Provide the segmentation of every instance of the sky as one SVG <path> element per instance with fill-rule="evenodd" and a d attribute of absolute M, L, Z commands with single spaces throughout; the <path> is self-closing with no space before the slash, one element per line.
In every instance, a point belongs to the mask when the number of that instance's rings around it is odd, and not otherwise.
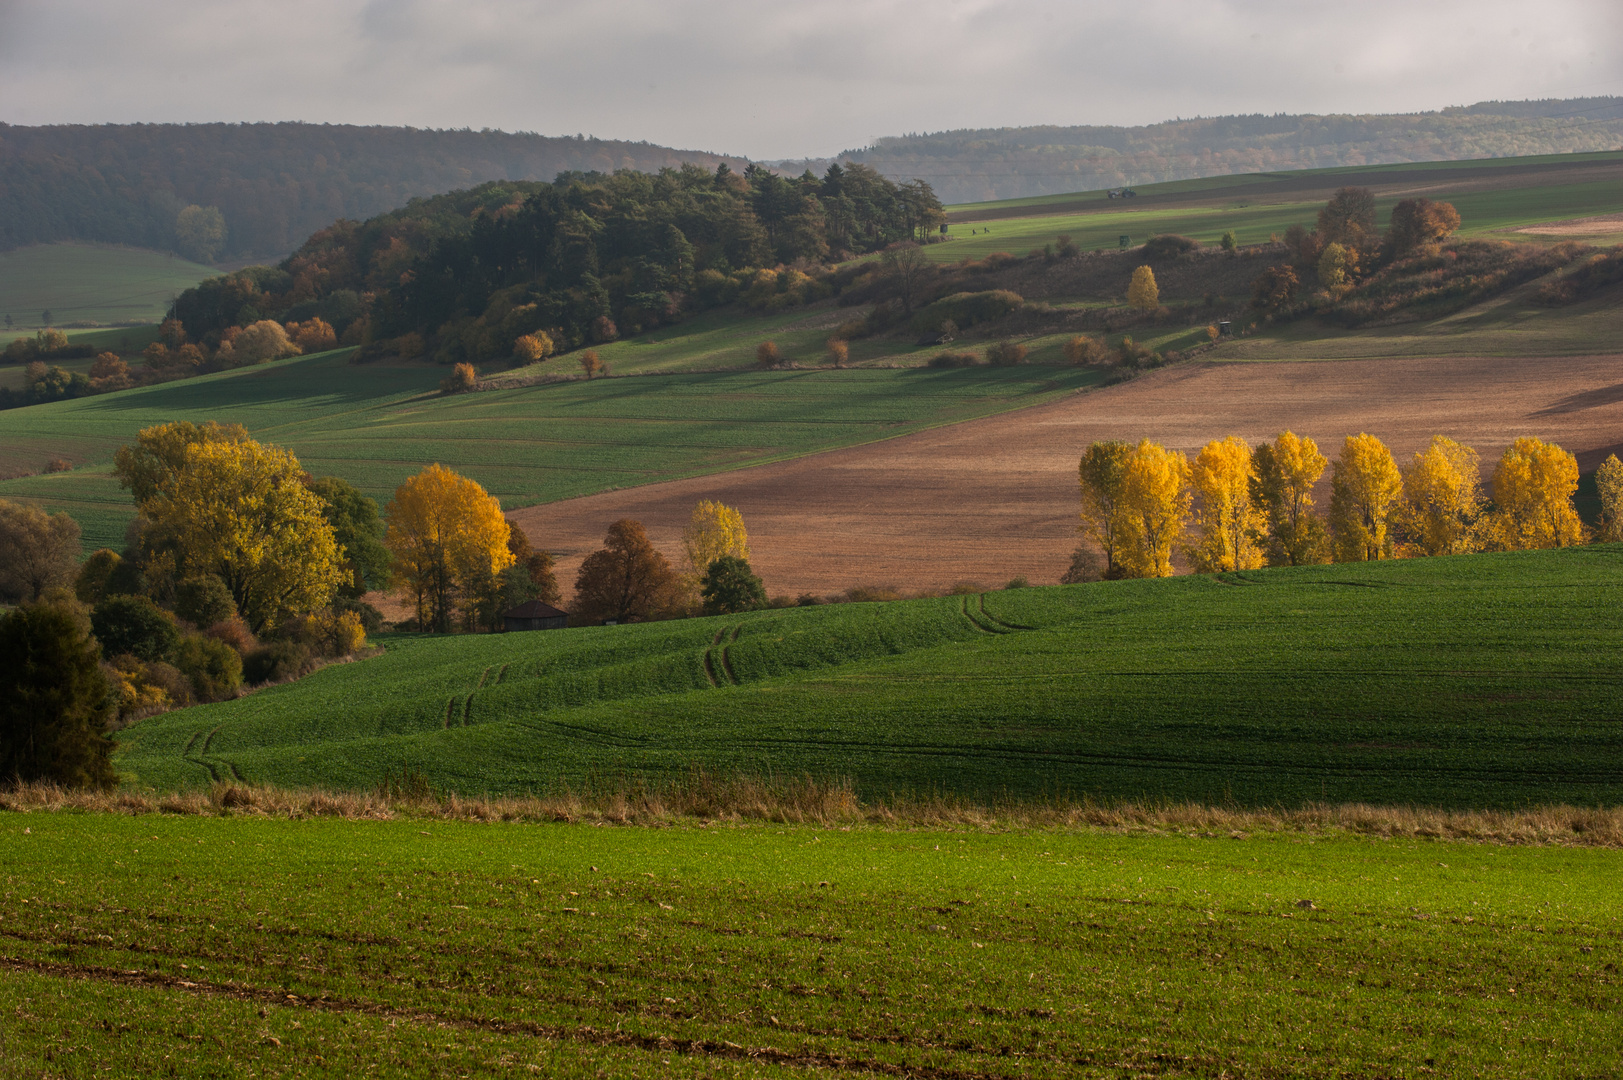
<path fill-rule="evenodd" d="M 1234 113 L 1414 112 L 1479 101 L 1623 94 L 1623 4 L 1616 0 L 1122 0 L 796 0 L 140 0 L 0 0 L 0 121 L 15 124 L 290 120 L 595 135 L 769 159 L 828 156 L 887 135 L 963 128 L 1044 124 L 1134 124 Z"/>

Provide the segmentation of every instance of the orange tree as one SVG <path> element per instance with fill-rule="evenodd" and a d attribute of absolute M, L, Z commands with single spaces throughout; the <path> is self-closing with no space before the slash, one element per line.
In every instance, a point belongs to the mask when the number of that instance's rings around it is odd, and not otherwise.
<path fill-rule="evenodd" d="M 394 557 L 394 579 L 414 597 L 419 627 L 445 633 L 451 629 L 453 612 L 457 602 L 474 599 L 481 587 L 515 561 L 509 546 L 510 530 L 497 501 L 476 482 L 434 463 L 400 485 L 386 508 L 387 530 L 385 543 Z"/>

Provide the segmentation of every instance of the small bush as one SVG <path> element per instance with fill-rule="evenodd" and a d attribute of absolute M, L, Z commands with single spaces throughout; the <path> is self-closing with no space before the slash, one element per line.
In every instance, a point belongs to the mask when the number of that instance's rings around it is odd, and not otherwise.
<path fill-rule="evenodd" d="M 220 641 L 235 650 L 240 655 L 245 656 L 258 647 L 259 643 L 246 623 L 238 616 L 234 615 L 229 618 L 210 625 L 206 632 L 210 637 Z"/>
<path fill-rule="evenodd" d="M 52 458 L 45 465 L 44 472 L 48 474 L 70 471 L 73 467 L 72 463 L 66 459 L 60 458 Z"/>
<path fill-rule="evenodd" d="M 193 703 L 193 695 L 191 682 L 180 670 L 168 663 L 162 662 L 151 662 L 143 665 L 141 673 L 148 684 L 162 690 L 171 705 L 177 708 L 186 707 Z"/>
<path fill-rule="evenodd" d="M 868 321 L 864 319 L 853 319 L 840 324 L 834 333 L 834 338 L 843 341 L 855 340 L 866 336 L 870 333 Z"/>
<path fill-rule="evenodd" d="M 1060 579 L 1061 584 L 1073 584 L 1100 581 L 1104 575 L 1104 564 L 1101 555 L 1091 547 L 1083 545 L 1078 547 L 1073 554 L 1068 568 Z"/>
<path fill-rule="evenodd" d="M 1064 355 L 1069 362 L 1079 365 L 1096 365 L 1105 363 L 1109 356 L 1109 351 L 1104 341 L 1091 335 L 1076 335 L 1067 341 L 1064 347 Z"/>
<path fill-rule="evenodd" d="M 147 663 L 166 660 L 179 642 L 180 633 L 171 617 L 145 596 L 116 595 L 108 597 L 96 605 L 91 614 L 92 631 L 102 646 L 104 655 L 130 654 Z"/>
<path fill-rule="evenodd" d="M 309 662 L 309 651 L 300 643 L 289 641 L 276 641 L 264 645 L 250 652 L 243 660 L 242 672 L 245 681 L 252 685 L 290 680 L 306 672 Z"/>
<path fill-rule="evenodd" d="M 925 306 L 913 318 L 911 325 L 916 332 L 940 332 L 944 324 L 951 322 L 955 328 L 965 328 L 999 319 L 1021 308 L 1026 303 L 1019 294 L 1006 290 L 955 293 Z"/>
<path fill-rule="evenodd" d="M 1167 261 L 1198 250 L 1201 246 L 1199 242 L 1191 238 L 1173 234 L 1155 235 L 1146 241 L 1141 250 L 1145 259 L 1152 261 Z"/>
<path fill-rule="evenodd" d="M 979 365 L 982 361 L 975 354 L 966 352 L 945 352 L 932 357 L 928 362 L 929 367 L 938 369 L 970 367 Z"/>
<path fill-rule="evenodd" d="M 471 364 L 463 363 L 457 363 L 453 369 L 452 373 L 440 382 L 439 390 L 442 395 L 452 395 L 473 390 L 477 385 L 477 372 Z"/>
<path fill-rule="evenodd" d="M 1164 362 L 1160 354 L 1136 342 L 1130 337 L 1124 337 L 1118 349 L 1118 363 L 1123 367 L 1139 369 L 1158 367 Z"/>
<path fill-rule="evenodd" d="M 846 341 L 837 336 L 829 339 L 826 344 L 826 353 L 831 364 L 837 368 L 845 367 L 849 357 L 849 347 Z"/>
<path fill-rule="evenodd" d="M 1023 345 L 1005 340 L 996 343 L 988 347 L 986 351 L 986 359 L 991 365 L 1001 367 L 1018 365 L 1027 362 L 1028 349 Z"/>
<path fill-rule="evenodd" d="M 766 341 L 759 344 L 755 351 L 755 355 L 757 366 L 766 369 L 774 368 L 780 363 L 782 358 L 779 348 L 774 341 Z"/>
<path fill-rule="evenodd" d="M 243 661 L 238 652 L 223 642 L 209 636 L 194 634 L 183 638 L 174 652 L 174 666 L 189 680 L 195 699 L 201 702 L 216 702 L 234 696 L 242 681 Z"/>
<path fill-rule="evenodd" d="M 176 615 L 199 627 L 208 627 L 237 616 L 237 609 L 230 590 L 219 576 L 210 574 L 186 578 L 176 586 L 174 609 Z"/>
<path fill-rule="evenodd" d="M 1022 575 L 1011 578 L 1005 585 L 1003 589 L 1008 590 L 1024 589 L 1029 587 L 1028 579 Z"/>

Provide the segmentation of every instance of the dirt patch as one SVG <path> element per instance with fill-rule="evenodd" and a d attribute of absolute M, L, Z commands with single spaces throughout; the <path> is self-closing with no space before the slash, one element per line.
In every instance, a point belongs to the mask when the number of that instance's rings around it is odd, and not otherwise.
<path fill-rule="evenodd" d="M 559 556 L 558 577 L 567 597 L 583 557 L 600 546 L 608 524 L 624 516 L 641 520 L 662 551 L 679 553 L 681 528 L 699 499 L 716 499 L 741 509 L 750 533 L 754 565 L 773 594 L 834 593 L 860 583 L 892 582 L 904 588 L 945 588 L 964 580 L 998 583 L 1023 575 L 1034 584 L 1056 583 L 1077 543 L 1077 460 L 1091 440 L 1151 438 L 1192 453 L 1209 440 L 1236 433 L 1255 444 L 1287 428 L 1313 437 L 1333 459 L 1345 435 L 1368 431 L 1384 439 L 1402 461 L 1443 433 L 1477 449 L 1487 470 L 1513 438 L 1534 434 L 1574 452 L 1587 471 L 1623 440 L 1623 356 L 1550 358 L 1402 358 L 1355 361 L 1184 365 L 1153 372 L 1131 382 L 1025 410 L 771 465 L 607 493 L 512 512 L 535 544 Z M 1327 473 L 1319 504 L 1328 506 Z"/>

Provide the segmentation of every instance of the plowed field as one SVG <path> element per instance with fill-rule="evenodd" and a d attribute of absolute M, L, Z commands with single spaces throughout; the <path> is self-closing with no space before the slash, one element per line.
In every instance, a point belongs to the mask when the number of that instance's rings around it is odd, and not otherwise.
<path fill-rule="evenodd" d="M 1209 440 L 1235 433 L 1255 443 L 1287 428 L 1313 437 L 1333 459 L 1345 434 L 1367 431 L 1385 440 L 1402 461 L 1440 432 L 1478 449 L 1486 471 L 1515 437 L 1534 434 L 1575 452 L 1585 473 L 1611 452 L 1623 452 L 1623 355 L 1555 358 L 1405 358 L 1333 363 L 1205 364 L 1163 369 L 1122 385 L 1072 396 L 1056 403 L 781 463 L 526 508 L 513 514 L 537 544 L 559 554 L 559 578 L 567 593 L 581 559 L 600 544 L 607 525 L 622 516 L 641 519 L 662 551 L 678 553 L 681 528 L 697 500 L 712 497 L 742 510 L 749 530 L 755 567 L 773 593 L 833 593 L 857 584 L 894 584 L 907 588 L 938 587 L 966 580 L 995 585 L 1021 574 L 1035 584 L 1056 582 L 1076 545 L 1077 459 L 1093 439 L 1154 439 L 1191 453 Z"/>

